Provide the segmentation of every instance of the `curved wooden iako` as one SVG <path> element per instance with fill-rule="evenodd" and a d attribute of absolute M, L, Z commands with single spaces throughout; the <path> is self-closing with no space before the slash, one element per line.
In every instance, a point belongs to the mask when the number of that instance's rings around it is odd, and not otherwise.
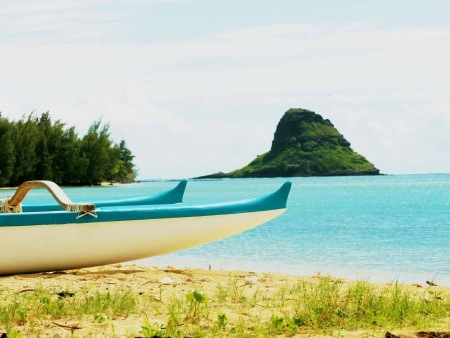
<path fill-rule="evenodd" d="M 59 204 L 63 208 L 69 211 L 73 211 L 90 212 L 96 209 L 95 204 L 87 203 L 73 203 L 70 199 L 57 184 L 51 181 L 41 180 L 35 180 L 26 182 L 20 185 L 15 193 L 7 202 L 9 206 L 14 207 L 18 206 L 22 201 L 25 197 L 29 190 L 35 188 L 44 188 L 48 190 Z"/>

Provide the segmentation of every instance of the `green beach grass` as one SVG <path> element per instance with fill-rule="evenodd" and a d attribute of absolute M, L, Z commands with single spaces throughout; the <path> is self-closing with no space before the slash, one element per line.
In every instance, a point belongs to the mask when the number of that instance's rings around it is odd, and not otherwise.
<path fill-rule="evenodd" d="M 423 330 L 450 331 L 450 290 L 445 287 L 391 284 L 373 284 L 366 281 L 350 281 L 318 276 L 308 278 L 273 274 L 248 274 L 240 272 L 165 269 L 144 269 L 114 273 L 110 270 L 102 276 L 96 273 L 88 273 L 84 271 L 58 275 L 43 274 L 5 277 L 0 278 L 0 333 L 6 333 L 8 337 L 48 337 L 52 336 L 95 337 L 103 333 L 107 336 L 128 337 L 289 337 L 293 336 L 370 337 L 382 337 L 386 331 L 414 332 Z M 15 288 L 3 281 L 14 282 L 14 278 L 24 278 Z M 171 281 L 166 286 L 160 282 L 163 276 Z"/>

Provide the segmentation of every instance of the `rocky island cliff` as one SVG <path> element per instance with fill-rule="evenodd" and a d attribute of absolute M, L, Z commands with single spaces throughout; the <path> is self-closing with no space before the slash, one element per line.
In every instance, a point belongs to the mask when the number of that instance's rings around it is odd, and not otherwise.
<path fill-rule="evenodd" d="M 256 177 L 285 177 L 308 176 L 338 176 L 361 175 L 379 175 L 379 170 L 363 156 L 353 151 L 350 144 L 331 122 L 315 112 L 299 108 L 291 108 L 283 116 L 277 126 L 270 151 L 260 155 L 246 166 L 228 173 L 219 173 L 203 176 L 198 178 L 233 178 Z"/>

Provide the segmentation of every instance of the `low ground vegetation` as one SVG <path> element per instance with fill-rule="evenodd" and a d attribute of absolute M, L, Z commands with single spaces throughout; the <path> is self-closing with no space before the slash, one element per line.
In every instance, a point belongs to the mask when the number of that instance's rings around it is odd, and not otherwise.
<path fill-rule="evenodd" d="M 164 284 L 159 280 L 140 281 L 137 289 L 126 282 L 103 282 L 102 286 L 85 279 L 85 283 L 73 282 L 46 284 L 38 283 L 32 286 L 25 284 L 18 291 L 0 287 L 0 333 L 7 333 L 8 337 L 49 336 L 61 332 L 74 337 L 96 336 L 99 332 L 107 332 L 107 336 L 180 337 L 219 337 L 306 336 L 323 335 L 347 337 L 353 332 L 366 332 L 361 336 L 378 337 L 387 331 L 413 332 L 423 330 L 450 331 L 450 289 L 433 286 L 403 285 L 394 282 L 386 285 L 371 284 L 365 281 L 345 281 L 329 277 L 297 278 L 268 277 L 264 275 L 236 275 L 213 282 L 207 278 L 196 279 L 195 274 L 176 271 L 174 279 Z M 131 275 L 127 274 L 126 279 L 131 279 Z"/>

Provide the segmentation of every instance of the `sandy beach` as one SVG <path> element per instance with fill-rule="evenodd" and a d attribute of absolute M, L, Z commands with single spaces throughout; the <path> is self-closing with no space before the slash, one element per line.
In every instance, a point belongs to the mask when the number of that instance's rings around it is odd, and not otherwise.
<path fill-rule="evenodd" d="M 129 313 L 118 315 L 109 315 L 105 313 L 79 318 L 56 318 L 49 315 L 33 320 L 28 319 L 26 324 L 14 326 L 14 330 L 20 332 L 25 336 L 56 337 L 67 337 L 73 335 L 80 337 L 90 336 L 125 337 L 144 336 L 143 326 L 150 326 L 154 328 L 164 328 L 168 321 L 168 312 L 164 309 L 175 304 L 185 301 L 188 294 L 207 295 L 209 316 L 215 318 L 218 314 L 227 320 L 224 326 L 243 321 L 252 321 L 261 322 L 273 320 L 274 312 L 270 308 L 263 306 L 263 300 L 272 299 L 279 304 L 280 290 L 288 290 L 290 286 L 300 283 L 319 283 L 322 279 L 327 278 L 329 282 L 341 285 L 351 284 L 351 281 L 319 276 L 305 277 L 272 273 L 260 273 L 237 271 L 210 270 L 145 267 L 118 264 L 116 265 L 48 273 L 16 275 L 0 277 L 0 292 L 2 305 L 18 296 L 35 293 L 39 290 L 49 290 L 49 299 L 71 300 L 80 297 L 93 297 L 99 293 L 107 294 L 128 293 L 141 300 L 140 305 Z M 299 337 L 384 337 L 386 330 L 407 337 L 416 337 L 411 330 L 387 327 L 367 330 L 343 330 L 327 332 L 320 330 L 306 330 L 291 335 Z M 404 287 L 426 294 L 430 286 L 424 282 Z M 439 292 L 440 297 L 450 297 L 450 287 L 433 286 L 433 292 Z M 252 305 L 244 308 L 242 304 L 238 305 L 238 298 L 247 299 L 255 298 L 261 294 L 261 298 Z M 445 318 L 434 330 L 450 331 L 450 318 Z M 8 329 L 0 325 L 0 335 Z M 199 306 L 199 312 L 202 305 L 200 301 L 191 303 Z M 214 336 L 220 336 L 220 331 L 216 330 Z M 182 318 L 178 325 L 185 325 Z"/>

